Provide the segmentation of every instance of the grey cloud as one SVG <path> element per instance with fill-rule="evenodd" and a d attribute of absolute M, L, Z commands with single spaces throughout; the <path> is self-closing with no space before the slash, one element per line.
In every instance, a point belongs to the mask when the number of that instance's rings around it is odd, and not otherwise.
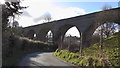
<path fill-rule="evenodd" d="M 41 15 L 40 17 L 34 19 L 34 22 L 37 22 L 43 19 Z"/>
<path fill-rule="evenodd" d="M 23 11 L 23 15 L 28 17 L 32 17 L 27 11 Z"/>

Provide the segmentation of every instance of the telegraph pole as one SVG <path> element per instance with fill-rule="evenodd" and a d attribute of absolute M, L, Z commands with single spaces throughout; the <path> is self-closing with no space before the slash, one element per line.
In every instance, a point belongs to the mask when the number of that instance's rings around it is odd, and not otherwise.
<path fill-rule="evenodd" d="M 61 47 L 60 47 L 62 50 L 62 42 L 63 44 L 62 40 L 62 36 L 60 37 L 60 41 Z"/>
<path fill-rule="evenodd" d="M 103 30 L 101 26 L 100 33 L 100 48 L 102 51 L 103 47 Z"/>
<path fill-rule="evenodd" d="M 70 52 L 71 40 L 71 35 L 69 35 L 69 40 L 68 49 Z"/>
<path fill-rule="evenodd" d="M 82 40 L 83 42 L 82 36 L 83 36 L 81 31 L 81 35 L 80 38 L 81 36 L 80 41 L 80 53 L 82 57 L 82 43 L 83 45 Z"/>

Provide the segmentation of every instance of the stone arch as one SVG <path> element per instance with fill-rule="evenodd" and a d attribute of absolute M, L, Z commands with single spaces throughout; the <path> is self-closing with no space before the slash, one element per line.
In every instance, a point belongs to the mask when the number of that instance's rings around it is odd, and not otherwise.
<path fill-rule="evenodd" d="M 28 31 L 26 37 L 31 38 L 29 39 L 34 39 L 34 35 L 37 33 L 32 29 L 31 29 L 29 30 Z"/>
<path fill-rule="evenodd" d="M 120 25 L 119 23 L 113 22 L 104 22 L 106 23 L 102 23 L 98 25 L 94 25 L 93 29 L 91 29 L 92 31 L 91 30 L 92 34 L 93 34 L 96 29 L 103 24 L 108 23 L 114 23 Z"/>
<path fill-rule="evenodd" d="M 96 33 L 97 32 L 100 30 L 101 26 L 104 26 L 111 24 L 111 23 L 106 23 L 99 25 L 94 31 L 92 36 L 91 43 L 96 43 L 99 42 L 100 38 L 100 34 Z M 112 27 L 116 27 L 112 29 L 114 29 L 118 31 L 113 31 L 110 29 L 105 30 L 109 32 L 108 34 L 103 34 L 103 39 L 105 39 L 117 32 L 120 31 L 120 25 L 116 23 L 112 23 L 112 26 Z M 93 37 L 94 38 L 96 39 L 94 41 Z M 109 27 L 110 27 L 110 26 L 109 25 Z M 103 28 L 104 28 L 105 27 L 103 27 Z M 93 39 L 93 42 L 92 41 Z"/>
<path fill-rule="evenodd" d="M 91 39 L 93 34 L 97 28 L 103 24 L 108 23 L 114 23 L 120 25 L 120 23 L 116 22 L 105 22 L 103 23 L 99 23 L 101 24 L 95 23 L 90 25 L 87 29 L 84 34 L 85 34 L 86 37 L 84 38 L 86 39 L 85 42 L 89 44 L 87 45 L 90 45 L 88 41 Z"/>
<path fill-rule="evenodd" d="M 75 27 L 78 29 L 79 33 L 81 33 L 77 26 L 72 24 L 68 24 L 61 26 L 56 33 L 54 40 L 55 42 L 56 40 L 56 44 L 59 46 L 62 46 L 62 44 L 65 34 L 70 28 Z"/>
<path fill-rule="evenodd" d="M 46 35 L 47 42 L 53 43 L 51 42 L 53 42 L 53 31 L 51 30 L 49 30 Z"/>
<path fill-rule="evenodd" d="M 112 24 L 113 25 L 115 25 L 112 27 L 118 28 L 119 31 L 120 29 L 120 25 L 116 23 L 112 22 L 114 23 L 104 23 L 98 26 L 97 27 L 94 31 L 95 34 L 96 29 L 99 29 L 100 27 L 100 26 L 104 25 L 104 26 Z M 109 27 L 110 27 L 110 26 L 109 25 Z"/>
<path fill-rule="evenodd" d="M 51 29 L 47 28 L 43 28 L 41 29 L 40 29 L 37 35 L 37 38 L 38 40 L 46 42 L 47 40 L 46 36 L 49 31 L 51 31 L 53 33 Z"/>
<path fill-rule="evenodd" d="M 80 49 L 80 42 L 81 40 L 80 40 L 80 32 L 78 31 L 78 28 L 76 26 L 74 26 L 68 29 L 67 32 L 65 33 L 65 35 L 64 35 L 64 39 L 63 39 L 63 46 L 62 46 L 62 49 L 67 49 L 67 50 L 73 51 L 73 50 L 77 50 L 77 51 Z M 74 31 L 72 29 L 74 29 Z M 71 30 L 72 30 L 72 31 Z M 68 33 L 69 32 L 69 33 Z M 77 34 L 78 33 L 78 34 Z M 75 35 L 76 34 L 76 35 Z"/>

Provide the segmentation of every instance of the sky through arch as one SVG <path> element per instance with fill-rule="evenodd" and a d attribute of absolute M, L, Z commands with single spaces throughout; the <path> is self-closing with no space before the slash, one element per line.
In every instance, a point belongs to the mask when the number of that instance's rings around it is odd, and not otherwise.
<path fill-rule="evenodd" d="M 73 27 L 72 27 L 67 31 L 65 35 L 67 36 L 72 35 L 70 36 L 75 36 L 80 37 L 80 34 L 77 28 L 75 26 Z"/>

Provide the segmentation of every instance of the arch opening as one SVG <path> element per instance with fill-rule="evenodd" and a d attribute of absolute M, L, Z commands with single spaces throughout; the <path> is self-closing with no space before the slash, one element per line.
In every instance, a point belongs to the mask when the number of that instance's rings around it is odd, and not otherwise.
<path fill-rule="evenodd" d="M 34 34 L 34 36 L 35 38 L 37 34 Z"/>
<path fill-rule="evenodd" d="M 100 41 L 100 37 L 101 33 L 102 33 L 102 36 L 103 40 L 109 37 L 117 32 L 119 32 L 120 30 L 120 25 L 116 23 L 106 23 L 102 24 L 97 27 L 96 28 L 94 32 L 90 41 L 89 40 L 90 44 L 92 44 L 96 43 Z M 102 32 L 101 32 L 101 31 L 102 31 Z"/>
<path fill-rule="evenodd" d="M 94 32 L 93 35 L 100 35 L 100 31 L 102 28 L 103 32 L 103 38 L 105 39 L 114 34 L 115 34 L 115 33 L 120 31 L 120 25 L 115 23 L 106 23 L 102 24 L 99 26 L 97 28 Z"/>
<path fill-rule="evenodd" d="M 28 31 L 26 36 L 31 39 L 35 39 L 37 34 L 36 33 L 33 29 L 32 29 Z"/>
<path fill-rule="evenodd" d="M 63 39 L 61 48 L 64 49 L 71 51 L 79 51 L 80 47 L 80 32 L 76 26 L 72 26 L 68 28 L 65 30 L 64 36 L 63 34 Z"/>
<path fill-rule="evenodd" d="M 44 29 L 40 29 L 37 36 L 37 39 L 44 42 L 54 42 L 52 41 L 53 39 L 53 33 L 51 29 L 47 28 L 42 28 Z"/>
<path fill-rule="evenodd" d="M 51 30 L 49 30 L 46 35 L 46 42 L 51 43 L 53 42 L 53 34 Z"/>

